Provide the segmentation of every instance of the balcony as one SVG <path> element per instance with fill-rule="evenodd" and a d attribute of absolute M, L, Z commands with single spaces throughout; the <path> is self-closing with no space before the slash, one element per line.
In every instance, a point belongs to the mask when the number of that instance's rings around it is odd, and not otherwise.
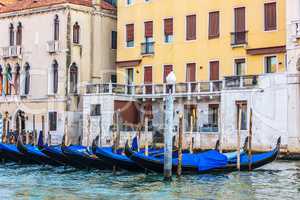
<path fill-rule="evenodd" d="M 111 83 L 101 84 L 95 84 L 87 85 L 86 90 L 86 94 L 113 94 L 130 96 L 138 98 L 163 98 L 168 94 L 170 90 L 175 97 L 186 97 L 206 95 L 220 94 L 222 87 L 222 81 L 212 81 L 208 82 L 199 82 L 181 83 L 177 83 L 173 85 L 163 84 L 151 84 L 131 85 Z"/>
<path fill-rule="evenodd" d="M 60 42 L 56 40 L 52 40 L 54 41 L 48 41 L 47 44 L 47 51 L 50 53 L 56 53 L 60 51 Z"/>
<path fill-rule="evenodd" d="M 258 75 L 247 75 L 245 76 L 232 76 L 224 77 L 224 89 L 236 89 L 251 88 L 256 87 L 258 84 Z"/>
<path fill-rule="evenodd" d="M 3 47 L 2 50 L 2 57 L 5 58 L 12 58 L 17 57 L 22 55 L 22 47 L 18 45 L 19 46 L 13 46 Z"/>
<path fill-rule="evenodd" d="M 231 46 L 234 47 L 247 45 L 248 41 L 248 31 L 242 31 L 238 32 L 232 32 L 231 35 Z"/>
<path fill-rule="evenodd" d="M 146 43 L 141 43 L 141 55 L 145 56 L 148 55 L 153 55 L 154 53 L 154 42 L 144 42 Z"/>

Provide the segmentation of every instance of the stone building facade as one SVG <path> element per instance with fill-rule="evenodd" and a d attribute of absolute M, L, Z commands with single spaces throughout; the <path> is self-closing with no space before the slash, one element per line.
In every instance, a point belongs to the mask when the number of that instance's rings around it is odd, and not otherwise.
<path fill-rule="evenodd" d="M 116 33 L 116 8 L 106 1 L 98 0 L 93 1 L 87 0 L 53 0 L 49 1 L 17 0 L 2 3 L 0 9 L 0 49 L 1 83 L 0 110 L 3 121 L 1 126 L 5 128 L 3 134 L 7 134 L 8 130 L 24 131 L 43 130 L 51 135 L 51 143 L 60 143 L 65 131 L 68 143 L 78 143 L 78 137 L 82 135 L 82 112 L 83 108 L 82 97 L 85 84 L 107 82 L 111 81 L 115 67 L 116 52 L 114 44 Z"/>

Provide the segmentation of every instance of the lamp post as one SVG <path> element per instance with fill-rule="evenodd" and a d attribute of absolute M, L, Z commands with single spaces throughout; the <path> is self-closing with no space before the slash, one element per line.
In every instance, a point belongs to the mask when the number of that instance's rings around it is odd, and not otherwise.
<path fill-rule="evenodd" d="M 174 113 L 174 100 L 172 94 L 172 89 L 168 88 L 166 100 L 165 118 L 164 131 L 164 180 L 169 181 L 171 180 L 172 174 L 172 141 L 173 133 L 174 117 L 173 119 Z M 168 74 L 168 75 L 166 79 L 167 80 L 167 84 L 174 85 L 176 82 L 176 78 L 174 73 L 173 71 Z"/>

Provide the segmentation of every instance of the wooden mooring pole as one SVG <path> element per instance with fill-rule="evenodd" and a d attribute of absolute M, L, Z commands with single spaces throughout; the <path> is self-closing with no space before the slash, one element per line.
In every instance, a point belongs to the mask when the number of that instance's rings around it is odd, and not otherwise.
<path fill-rule="evenodd" d="M 242 110 L 242 105 L 240 104 L 238 104 L 238 125 L 237 129 L 238 127 L 237 134 L 237 168 L 240 172 L 240 148 L 241 132 L 241 126 Z"/>
<path fill-rule="evenodd" d="M 183 134 L 183 118 L 181 113 L 179 116 L 179 128 L 178 145 L 178 164 L 177 173 L 177 177 L 181 176 L 182 172 L 182 150 Z"/>
<path fill-rule="evenodd" d="M 37 141 L 36 137 L 37 133 L 36 135 L 35 124 L 35 114 L 33 114 L 33 141 L 34 145 L 37 145 Z"/>
<path fill-rule="evenodd" d="M 190 153 L 193 153 L 193 119 L 194 121 L 193 117 L 193 113 L 190 118 L 190 134 L 189 141 L 190 139 L 189 148 Z"/>
<path fill-rule="evenodd" d="M 250 112 L 250 117 L 249 121 L 250 119 L 249 126 L 249 135 L 248 146 L 249 166 L 249 171 L 253 170 L 252 169 L 252 130 L 253 120 L 252 122 L 253 118 L 253 112 L 251 107 Z"/>
<path fill-rule="evenodd" d="M 145 125 L 144 128 L 145 126 L 145 154 L 147 157 L 149 153 L 147 152 L 149 151 L 148 148 L 148 117 L 145 117 L 145 123 L 144 121 Z"/>
<path fill-rule="evenodd" d="M 46 137 L 45 130 L 45 116 L 43 115 L 41 119 L 42 119 L 42 129 L 43 141 L 44 139 L 43 143 L 45 143 L 45 135 Z"/>

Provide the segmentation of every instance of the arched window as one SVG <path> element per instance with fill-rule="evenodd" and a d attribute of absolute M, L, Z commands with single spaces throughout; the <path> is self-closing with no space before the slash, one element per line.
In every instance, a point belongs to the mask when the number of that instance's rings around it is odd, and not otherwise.
<path fill-rule="evenodd" d="M 77 89 L 78 77 L 78 69 L 76 63 L 73 63 L 70 68 L 70 93 L 74 93 L 73 94 L 77 93 Z"/>
<path fill-rule="evenodd" d="M 16 45 L 20 46 L 22 43 L 22 26 L 21 22 L 19 22 L 17 27 L 16 40 Z"/>
<path fill-rule="evenodd" d="M 81 43 L 79 42 L 80 40 L 80 27 L 77 21 L 73 26 L 73 43 L 77 44 Z"/>
<path fill-rule="evenodd" d="M 27 95 L 29 94 L 30 88 L 30 67 L 29 63 L 26 63 L 24 67 L 25 73 L 25 81 L 24 94 Z"/>
<path fill-rule="evenodd" d="M 18 95 L 19 94 L 20 78 L 20 65 L 17 63 L 15 66 L 15 72 L 14 81 L 14 85 L 15 95 Z"/>
<path fill-rule="evenodd" d="M 53 92 L 55 95 L 58 91 L 58 64 L 56 60 L 54 60 L 52 65 L 53 81 Z"/>
<path fill-rule="evenodd" d="M 7 95 L 11 95 L 11 88 L 13 84 L 12 79 L 12 69 L 10 65 L 11 64 L 7 64 L 5 76 L 6 76 L 5 79 L 6 77 L 5 88 L 5 94 Z"/>
<path fill-rule="evenodd" d="M 14 46 L 14 27 L 12 23 L 11 22 L 9 29 L 9 44 L 10 46 Z"/>
<path fill-rule="evenodd" d="M 54 39 L 55 41 L 59 40 L 59 19 L 58 15 L 55 15 L 54 22 Z"/>

